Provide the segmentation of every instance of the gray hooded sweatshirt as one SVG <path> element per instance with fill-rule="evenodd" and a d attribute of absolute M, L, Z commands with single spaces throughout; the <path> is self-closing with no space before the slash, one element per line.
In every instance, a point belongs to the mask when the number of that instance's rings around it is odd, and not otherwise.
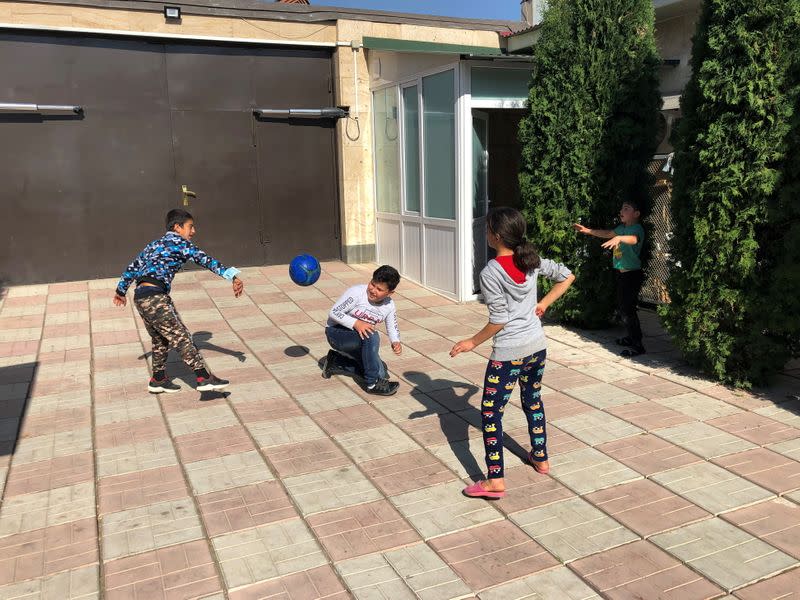
<path fill-rule="evenodd" d="M 534 314 L 537 303 L 537 280 L 540 275 L 556 282 L 565 281 L 572 272 L 562 264 L 542 258 L 539 268 L 527 273 L 525 283 L 517 284 L 496 260 L 491 259 L 480 275 L 481 289 L 489 311 L 489 322 L 495 324 L 503 324 L 504 328 L 494 336 L 491 360 L 506 361 L 520 359 L 545 349 L 546 339 L 540 319 Z"/>

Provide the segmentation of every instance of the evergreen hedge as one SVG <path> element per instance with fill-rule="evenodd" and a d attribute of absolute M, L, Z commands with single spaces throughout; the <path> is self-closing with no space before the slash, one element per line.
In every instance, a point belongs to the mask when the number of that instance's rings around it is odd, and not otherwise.
<path fill-rule="evenodd" d="M 571 225 L 578 221 L 595 228 L 613 229 L 621 203 L 626 199 L 645 200 L 649 181 L 646 167 L 656 147 L 657 122 L 661 99 L 658 90 L 659 59 L 654 38 L 654 13 L 652 0 L 552 0 L 544 16 L 539 40 L 534 49 L 534 68 L 529 96 L 529 112 L 521 123 L 520 134 L 523 150 L 520 185 L 530 236 L 543 256 L 565 262 L 576 274 L 577 282 L 551 310 L 558 318 L 584 327 L 606 326 L 615 309 L 615 288 L 610 253 L 600 248 L 601 240 L 575 233 Z"/>
<path fill-rule="evenodd" d="M 673 199 L 674 238 L 670 244 L 673 262 L 668 287 L 672 303 L 662 309 L 665 324 L 689 361 L 725 382 L 742 387 L 766 381 L 792 354 L 797 355 L 800 321 L 800 197 L 798 153 L 798 43 L 800 0 L 771 0 L 765 3 L 740 0 L 705 0 L 699 21 L 692 53 L 693 76 L 682 97 L 683 117 L 677 129 Z"/>

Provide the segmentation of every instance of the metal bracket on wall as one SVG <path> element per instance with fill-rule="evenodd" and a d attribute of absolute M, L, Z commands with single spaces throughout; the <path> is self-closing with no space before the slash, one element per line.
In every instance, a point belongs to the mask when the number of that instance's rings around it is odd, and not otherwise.
<path fill-rule="evenodd" d="M 41 113 L 45 112 L 49 113 L 53 112 L 57 113 L 62 112 L 66 112 L 76 114 L 82 114 L 84 110 L 82 106 L 76 105 L 54 105 L 26 103 L 0 103 L 0 112 L 25 113 Z"/>
<path fill-rule="evenodd" d="M 260 118 L 283 119 L 294 119 L 298 118 L 313 119 L 338 119 L 345 118 L 349 115 L 349 111 L 336 107 L 329 107 L 317 109 L 255 109 L 253 112 L 255 116 Z"/>

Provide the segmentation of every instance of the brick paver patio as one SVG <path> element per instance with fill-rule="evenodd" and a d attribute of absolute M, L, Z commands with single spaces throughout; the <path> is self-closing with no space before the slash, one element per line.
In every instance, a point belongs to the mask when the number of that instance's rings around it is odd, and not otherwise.
<path fill-rule="evenodd" d="M 368 397 L 350 378 L 321 379 L 317 361 L 328 352 L 322 325 L 333 300 L 349 285 L 367 281 L 372 267 L 327 263 L 321 280 L 309 289 L 293 285 L 284 266 L 245 269 L 246 296 L 234 299 L 228 283 L 204 271 L 179 274 L 172 294 L 212 369 L 233 382 L 225 394 L 194 392 L 189 373 L 173 355 L 171 365 L 182 392 L 154 397 L 146 392 L 149 339 L 132 306 L 112 307 L 113 280 L 14 287 L 0 305 L 0 599 L 53 599 L 374 599 L 586 600 L 590 598 L 771 599 L 797 597 L 800 584 L 800 371 L 795 364 L 769 389 L 750 394 L 728 390 L 686 369 L 651 315 L 644 313 L 649 354 L 634 360 L 620 359 L 611 341 L 618 331 L 580 332 L 548 324 L 549 352 L 543 393 L 549 424 L 552 476 L 540 476 L 523 463 L 528 438 L 517 398 L 506 414 L 508 497 L 496 503 L 462 497 L 460 489 L 483 469 L 479 404 L 488 343 L 477 353 L 449 359 L 451 344 L 485 324 L 485 308 L 479 304 L 459 305 L 406 281 L 396 295 L 405 347 L 402 357 L 383 352 L 393 376 L 402 380 L 398 395 L 387 398 Z"/>

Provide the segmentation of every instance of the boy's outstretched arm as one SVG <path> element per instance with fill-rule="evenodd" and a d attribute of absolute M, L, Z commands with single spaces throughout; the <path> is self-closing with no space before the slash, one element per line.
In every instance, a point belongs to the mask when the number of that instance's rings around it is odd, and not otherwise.
<path fill-rule="evenodd" d="M 619 244 L 634 245 L 638 243 L 638 237 L 635 235 L 615 235 L 601 245 L 602 248 L 611 249 L 616 248 Z"/>
<path fill-rule="evenodd" d="M 180 250 L 186 258 L 228 280 L 232 281 L 233 291 L 236 298 L 240 297 L 243 292 L 244 286 L 243 282 L 238 277 L 240 270 L 233 267 L 227 267 L 214 258 L 207 254 L 198 247 L 187 240 L 183 240 L 183 245 Z"/>
<path fill-rule="evenodd" d="M 589 235 L 600 238 L 607 239 L 613 238 L 615 234 L 612 230 L 594 229 L 588 228 L 578 223 L 573 224 L 573 229 L 583 234 Z"/>

